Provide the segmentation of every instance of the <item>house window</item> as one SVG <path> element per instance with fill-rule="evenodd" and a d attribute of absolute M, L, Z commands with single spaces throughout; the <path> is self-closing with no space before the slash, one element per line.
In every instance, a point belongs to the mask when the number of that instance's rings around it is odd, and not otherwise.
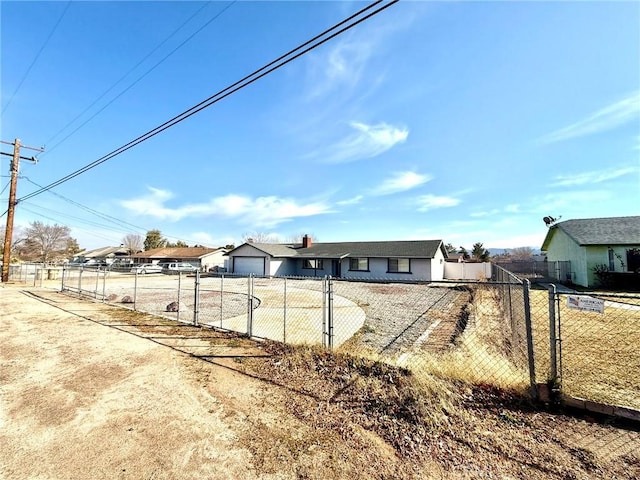
<path fill-rule="evenodd" d="M 350 258 L 349 261 L 349 270 L 352 271 L 369 271 L 368 258 Z"/>
<path fill-rule="evenodd" d="M 635 272 L 636 271 L 640 271 L 640 248 L 633 248 L 628 250 L 627 251 L 627 270 Z"/>
<path fill-rule="evenodd" d="M 614 257 L 614 253 L 612 248 L 608 249 L 608 257 L 609 267 L 608 265 L 609 271 L 615 271 Z"/>
<path fill-rule="evenodd" d="M 410 273 L 410 260 L 406 258 L 389 258 L 388 261 L 388 273 Z"/>
<path fill-rule="evenodd" d="M 324 269 L 323 264 L 323 260 L 321 259 L 304 259 L 303 261 L 302 268 L 305 269 L 309 269 L 322 270 Z"/>

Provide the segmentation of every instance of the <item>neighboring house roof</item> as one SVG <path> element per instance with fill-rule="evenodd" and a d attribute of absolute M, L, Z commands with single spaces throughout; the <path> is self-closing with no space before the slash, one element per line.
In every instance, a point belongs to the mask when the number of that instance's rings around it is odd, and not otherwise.
<path fill-rule="evenodd" d="M 569 220 L 555 224 L 548 231 L 542 246 L 543 251 L 547 250 L 552 237 L 556 229 L 561 229 L 580 246 L 611 245 L 640 245 L 640 216 L 629 216 L 627 217 L 616 217 L 584 219 Z"/>
<path fill-rule="evenodd" d="M 88 251 L 84 251 L 80 252 L 75 255 L 76 257 L 93 258 L 106 258 L 113 257 L 119 255 L 128 255 L 128 249 L 123 247 L 104 247 L 102 248 L 96 249 Z"/>
<path fill-rule="evenodd" d="M 384 241 L 362 242 L 321 242 L 315 243 L 304 249 L 301 244 L 281 244 L 247 243 L 243 245 L 249 245 L 273 257 L 289 257 L 339 258 L 352 257 L 387 258 L 391 257 L 410 258 L 434 258 L 439 249 L 447 256 L 441 240 L 417 240 L 413 241 Z M 232 254 L 238 247 L 227 254 Z"/>
<path fill-rule="evenodd" d="M 218 251 L 227 251 L 223 248 L 192 247 L 163 247 L 137 253 L 134 256 L 138 258 L 199 258 Z"/>

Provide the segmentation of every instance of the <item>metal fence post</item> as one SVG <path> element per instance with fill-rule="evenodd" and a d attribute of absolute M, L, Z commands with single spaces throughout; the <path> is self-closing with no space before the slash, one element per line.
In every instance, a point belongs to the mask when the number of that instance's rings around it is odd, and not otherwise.
<path fill-rule="evenodd" d="M 100 267 L 97 267 L 96 270 L 96 282 L 94 292 L 94 299 L 97 299 L 97 295 L 99 282 L 100 274 Z"/>
<path fill-rule="evenodd" d="M 325 276 L 322 281 L 322 344 L 323 348 L 327 348 L 327 284 L 327 277 Z"/>
<path fill-rule="evenodd" d="M 333 281 L 330 275 L 327 282 L 328 286 L 328 306 L 327 310 L 328 318 L 328 345 L 330 350 L 333 350 L 334 338 L 334 331 L 333 318 L 334 320 L 333 311 Z"/>
<path fill-rule="evenodd" d="M 220 328 L 222 328 L 223 324 L 223 313 L 224 293 L 224 274 L 221 275 L 220 290 Z"/>
<path fill-rule="evenodd" d="M 555 297 L 556 299 L 556 287 L 554 284 L 550 284 L 548 288 L 549 312 L 549 336 L 550 358 L 550 362 L 549 381 L 555 385 L 557 381 L 557 349 L 556 326 Z"/>
<path fill-rule="evenodd" d="M 64 291 L 65 287 L 65 276 L 66 270 L 67 270 L 65 266 L 63 266 L 62 271 L 61 288 L 60 292 Z"/>
<path fill-rule="evenodd" d="M 102 302 L 105 302 L 106 298 L 106 280 L 108 272 L 106 268 L 105 269 L 103 277 L 103 281 L 102 298 Z"/>
<path fill-rule="evenodd" d="M 180 296 L 181 292 L 181 277 L 182 272 L 178 270 L 178 283 L 177 304 L 177 320 L 179 323 L 180 319 L 180 312 L 181 304 L 180 306 L 181 300 Z"/>
<path fill-rule="evenodd" d="M 137 296 L 138 276 L 138 270 L 136 267 L 135 271 L 134 282 L 133 307 L 134 311 L 137 311 Z"/>
<path fill-rule="evenodd" d="M 82 295 L 82 275 L 84 270 L 82 267 L 79 272 L 78 283 L 78 292 L 80 298 Z"/>
<path fill-rule="evenodd" d="M 247 335 L 252 338 L 253 316 L 253 274 L 249 274 L 247 285 L 248 289 L 247 309 L 248 307 L 247 316 Z"/>
<path fill-rule="evenodd" d="M 525 320 L 525 324 L 527 347 L 528 366 L 529 370 L 530 383 L 530 387 L 532 398 L 537 399 L 538 395 L 536 384 L 535 365 L 535 357 L 532 325 L 530 301 L 530 281 L 526 278 L 523 282 L 523 297 Z"/>
<path fill-rule="evenodd" d="M 283 303 L 283 343 L 287 344 L 286 343 L 286 338 L 287 316 L 287 279 L 288 278 L 284 277 L 284 282 Z"/>
<path fill-rule="evenodd" d="M 200 271 L 196 270 L 194 290 L 194 303 L 193 322 L 194 326 L 199 326 L 199 304 L 200 282 Z"/>

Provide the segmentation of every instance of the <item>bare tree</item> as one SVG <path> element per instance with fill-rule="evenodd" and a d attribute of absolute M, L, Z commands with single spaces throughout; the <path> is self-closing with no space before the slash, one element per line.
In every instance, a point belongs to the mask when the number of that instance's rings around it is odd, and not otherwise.
<path fill-rule="evenodd" d="M 23 247 L 23 255 L 33 260 L 39 260 L 44 263 L 50 261 L 57 256 L 67 255 L 67 248 L 71 242 L 70 231 L 69 227 L 56 224 L 52 225 L 48 225 L 38 221 L 33 221 L 25 231 L 25 241 Z"/>
<path fill-rule="evenodd" d="M 298 243 L 302 243 L 302 239 L 306 234 L 310 238 L 315 242 L 318 241 L 318 237 L 314 234 L 313 233 L 303 232 L 304 233 L 299 233 L 290 235 L 287 237 L 286 242 L 295 244 Z"/>
<path fill-rule="evenodd" d="M 128 234 L 123 237 L 122 241 L 122 245 L 129 250 L 129 255 L 135 254 L 143 250 L 144 240 L 141 235 L 135 234 Z"/>
<path fill-rule="evenodd" d="M 19 227 L 14 227 L 13 232 L 12 238 L 10 243 L 11 247 L 11 251 L 13 252 L 17 246 L 25 241 L 25 237 L 23 229 Z M 4 242 L 6 231 L 5 224 L 0 227 L 0 254 L 4 254 Z"/>
<path fill-rule="evenodd" d="M 242 243 L 278 243 L 279 239 L 277 235 L 264 232 L 247 232 L 242 235 Z"/>
<path fill-rule="evenodd" d="M 534 253 L 532 247 L 519 247 L 511 250 L 510 255 L 513 260 L 520 261 L 532 260 L 533 255 Z"/>

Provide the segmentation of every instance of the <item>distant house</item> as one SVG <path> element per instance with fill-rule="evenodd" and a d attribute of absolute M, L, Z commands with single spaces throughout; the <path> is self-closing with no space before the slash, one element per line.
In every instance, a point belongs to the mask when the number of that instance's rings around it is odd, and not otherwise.
<path fill-rule="evenodd" d="M 447 253 L 441 240 L 356 242 L 314 243 L 310 237 L 305 236 L 301 244 L 246 243 L 227 253 L 229 271 L 238 274 L 248 274 L 274 276 L 289 276 L 355 278 L 412 280 L 442 280 Z"/>
<path fill-rule="evenodd" d="M 103 247 L 96 249 L 87 251 L 83 251 L 76 254 L 71 261 L 73 263 L 80 263 L 89 265 L 94 264 L 105 265 L 109 265 L 118 259 L 121 258 L 127 257 L 129 253 L 128 249 L 124 247 Z"/>
<path fill-rule="evenodd" d="M 190 263 L 204 271 L 207 271 L 214 267 L 223 267 L 225 263 L 225 254 L 229 251 L 224 248 L 190 247 L 163 247 L 141 252 L 132 256 L 135 263 L 151 263 L 182 262 Z"/>
<path fill-rule="evenodd" d="M 611 272 L 632 272 L 640 269 L 640 216 L 616 217 L 568 220 L 554 224 L 550 227 L 542 246 L 542 251 L 546 253 L 548 263 L 570 261 L 571 282 L 586 287 L 596 287 L 600 285 L 594 270 L 604 268 Z"/>

